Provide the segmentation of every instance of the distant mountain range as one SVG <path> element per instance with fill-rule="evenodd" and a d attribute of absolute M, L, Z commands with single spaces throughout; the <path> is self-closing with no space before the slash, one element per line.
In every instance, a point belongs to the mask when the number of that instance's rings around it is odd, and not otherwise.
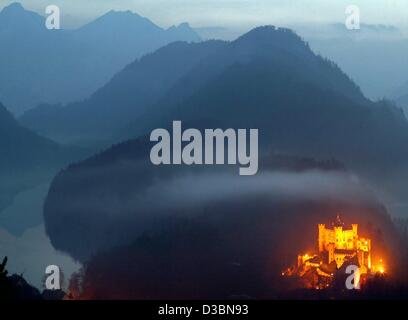
<path fill-rule="evenodd" d="M 20 119 L 23 124 L 37 131 L 52 137 L 65 136 L 72 139 L 76 136 L 105 139 L 113 143 L 147 134 L 154 128 L 170 126 L 173 119 L 182 120 L 202 127 L 208 125 L 227 127 L 259 128 L 261 132 L 261 143 L 286 153 L 312 156 L 333 157 L 353 166 L 367 167 L 397 161 L 403 163 L 408 155 L 408 123 L 401 110 L 383 101 L 375 103 L 365 98 L 356 84 L 334 63 L 315 54 L 303 40 L 290 30 L 271 27 L 259 27 L 231 42 L 210 41 L 197 44 L 173 43 L 129 65 L 89 99 L 83 102 L 56 109 L 39 108 L 26 113 Z"/>
<path fill-rule="evenodd" d="M 332 63 L 316 56 L 301 39 L 289 32 L 266 27 L 258 29 L 231 42 L 217 41 L 209 41 L 197 44 L 177 43 L 171 44 L 129 65 L 89 99 L 59 108 L 51 106 L 41 106 L 25 113 L 20 119 L 23 124 L 36 131 L 60 141 L 77 141 L 78 135 L 83 139 L 104 139 L 110 141 L 119 141 L 145 132 L 131 129 L 126 133 L 127 128 L 132 127 L 132 120 L 145 123 L 146 117 L 162 114 L 168 106 L 191 96 L 221 75 L 240 64 L 245 65 L 256 62 L 257 58 L 263 59 L 258 64 L 271 62 L 283 72 L 292 71 L 298 67 L 302 70 L 304 82 L 317 83 L 326 88 L 363 103 L 367 102 L 356 85 Z M 272 76 L 273 69 L 265 73 Z M 142 128 L 138 124 L 133 127 Z M 138 120 L 139 115 L 143 118 Z"/>
<path fill-rule="evenodd" d="M 361 24 L 361 30 L 348 30 L 343 23 L 338 24 L 313 26 L 301 26 L 295 29 L 303 37 L 307 40 L 314 51 L 336 62 L 341 68 L 345 72 L 360 86 L 364 94 L 371 99 L 376 100 L 388 97 L 391 92 L 406 79 L 406 75 L 408 72 L 408 65 L 405 58 L 408 54 L 408 39 L 404 32 L 392 26 L 380 25 Z"/>
<path fill-rule="evenodd" d="M 0 100 L 8 106 L 13 113 L 20 113 L 41 103 L 54 104 L 80 100 L 87 97 L 104 84 L 117 72 L 129 63 L 144 54 L 152 52 L 160 47 L 176 40 L 193 41 L 200 41 L 200 37 L 185 23 L 165 30 L 154 24 L 149 20 L 129 11 L 125 12 L 111 11 L 92 22 L 76 30 L 48 30 L 45 26 L 45 18 L 36 13 L 26 10 L 18 3 L 14 3 L 2 9 L 0 13 L 0 38 L 1 48 L 0 71 Z"/>

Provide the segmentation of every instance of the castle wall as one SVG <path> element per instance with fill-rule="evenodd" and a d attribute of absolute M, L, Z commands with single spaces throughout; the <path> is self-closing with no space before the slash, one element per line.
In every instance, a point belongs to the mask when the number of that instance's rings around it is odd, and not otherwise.
<path fill-rule="evenodd" d="M 362 238 L 358 237 L 358 224 L 352 224 L 352 229 L 344 230 L 342 226 L 337 226 L 332 229 L 327 229 L 325 224 L 318 224 L 318 245 L 319 253 L 328 252 L 328 264 L 335 260 L 338 267 L 339 267 L 343 264 L 345 259 L 350 254 L 339 253 L 335 253 L 335 249 L 346 250 L 354 250 L 357 252 L 360 265 L 366 269 L 371 269 L 371 243 L 370 239 Z"/>

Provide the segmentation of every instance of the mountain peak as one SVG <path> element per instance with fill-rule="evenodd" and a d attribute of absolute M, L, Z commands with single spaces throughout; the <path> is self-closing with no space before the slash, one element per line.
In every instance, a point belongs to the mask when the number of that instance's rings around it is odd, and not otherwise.
<path fill-rule="evenodd" d="M 192 30 L 191 26 L 187 22 L 183 22 L 178 25 L 174 25 L 169 28 L 170 29 L 187 30 Z"/>
<path fill-rule="evenodd" d="M 141 16 L 136 13 L 132 12 L 131 10 L 121 11 L 114 10 L 110 10 L 103 16 L 107 17 L 106 16 L 114 17 L 112 16 L 122 17 L 127 16 L 143 18 Z"/>
<path fill-rule="evenodd" d="M 194 42 L 198 42 L 202 40 L 201 39 L 199 35 L 196 32 L 187 22 L 184 22 L 176 26 L 175 24 L 166 30 L 170 33 L 183 34 L 187 37 L 191 39 L 190 40 Z"/>
<path fill-rule="evenodd" d="M 129 10 L 123 11 L 110 10 L 110 11 L 84 26 L 82 29 L 97 28 L 101 27 L 107 28 L 111 30 L 121 30 L 133 28 L 142 28 L 159 29 L 159 27 L 157 26 L 147 18 L 143 17 L 136 13 Z"/>
<path fill-rule="evenodd" d="M 13 32 L 13 34 L 16 30 L 21 31 L 25 31 L 29 29 L 37 29 L 40 27 L 44 30 L 43 25 L 44 17 L 35 12 L 25 9 L 19 2 L 15 2 L 3 8 L 0 13 L 0 23 L 2 31 L 5 29 Z"/>
<path fill-rule="evenodd" d="M 137 13 L 130 10 L 126 10 L 122 11 L 118 10 L 111 10 L 106 13 L 94 21 L 108 21 L 109 23 L 116 22 L 123 22 L 125 21 L 130 22 L 134 22 L 141 23 L 139 22 L 151 21 L 146 18 L 142 16 Z"/>
<path fill-rule="evenodd" d="M 277 27 L 268 25 L 255 28 L 232 42 L 231 44 L 246 48 L 251 48 L 260 49 L 264 51 L 269 49 L 289 51 L 293 53 L 312 55 L 312 53 L 307 43 L 291 29 Z"/>
<path fill-rule="evenodd" d="M 20 4 L 22 3 L 14 2 L 9 5 L 4 7 L 2 11 L 1 11 L 2 13 L 13 12 L 20 12 L 25 11 L 24 7 Z"/>
<path fill-rule="evenodd" d="M 290 29 L 285 28 L 281 28 L 270 25 L 265 26 L 257 27 L 251 30 L 237 39 L 236 41 L 243 41 L 248 42 L 246 41 L 254 42 L 252 41 L 261 42 L 270 42 L 278 40 L 283 40 L 295 42 L 304 42 L 295 32 Z"/>

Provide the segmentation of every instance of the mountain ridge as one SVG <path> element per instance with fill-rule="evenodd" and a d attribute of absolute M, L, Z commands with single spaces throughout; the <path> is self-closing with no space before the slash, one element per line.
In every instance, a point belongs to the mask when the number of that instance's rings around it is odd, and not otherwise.
<path fill-rule="evenodd" d="M 0 62 L 0 100 L 4 102 L 14 114 L 19 114 L 40 104 L 63 104 L 84 99 L 110 80 L 112 76 L 134 60 L 167 44 L 179 40 L 195 42 L 201 41 L 199 37 L 191 27 L 181 27 L 173 28 L 169 31 L 158 26 L 149 20 L 134 13 L 122 12 L 109 13 L 77 29 L 71 30 L 48 30 L 45 25 L 45 18 L 37 13 L 26 10 L 18 2 L 4 8 L 0 13 L 0 40 L 3 58 Z M 27 60 L 27 52 L 31 54 Z M 21 94 L 20 90 L 24 90 L 25 94 Z"/>
<path fill-rule="evenodd" d="M 160 50 L 144 57 L 139 62 L 131 64 L 113 77 L 111 81 L 101 88 L 89 99 L 83 102 L 75 103 L 60 109 L 61 113 L 60 120 L 55 119 L 58 115 L 57 109 L 52 111 L 49 118 L 39 110 L 33 110 L 28 112 L 20 118 L 23 124 L 45 135 L 52 136 L 52 131 L 65 130 L 67 135 L 71 132 L 82 132 L 86 134 L 88 129 L 86 123 L 92 128 L 92 118 L 88 120 L 87 109 L 93 109 L 94 118 L 107 108 L 122 110 L 123 114 L 123 120 L 115 125 L 115 117 L 109 117 L 110 129 L 106 128 L 96 130 L 94 135 L 105 136 L 108 140 L 113 138 L 107 136 L 113 131 L 117 131 L 120 126 L 124 127 L 131 124 L 131 120 L 142 113 L 134 110 L 148 111 L 149 105 L 157 104 L 161 101 L 176 101 L 190 95 L 207 82 L 214 78 L 228 66 L 236 62 L 240 63 L 258 58 L 267 59 L 277 59 L 289 61 L 302 61 L 311 71 L 318 70 L 324 71 L 314 77 L 326 76 L 328 85 L 334 90 L 339 86 L 343 93 L 362 103 L 367 103 L 360 90 L 335 64 L 317 56 L 311 51 L 307 43 L 289 29 L 277 28 L 273 26 L 262 26 L 254 29 L 232 42 L 216 41 L 207 41 L 200 45 L 189 44 L 173 46 L 177 51 L 166 56 L 166 50 Z M 171 64 L 174 59 L 171 55 L 178 55 L 187 57 L 187 52 L 195 47 L 202 50 L 207 50 L 208 54 L 201 54 L 201 58 L 191 65 L 188 72 L 173 71 L 183 75 L 171 86 L 161 92 L 156 91 L 155 100 L 141 102 L 134 100 L 133 105 L 126 100 L 133 101 L 129 97 L 136 94 L 128 91 L 129 82 L 135 83 L 132 90 L 138 91 L 137 83 L 144 87 L 140 82 L 134 81 L 142 73 L 148 80 L 154 75 L 159 78 L 161 70 L 149 70 L 146 61 L 155 59 L 155 63 L 166 69 L 170 68 L 165 63 Z M 76 112 L 78 121 L 73 122 L 76 126 L 69 128 L 70 122 L 65 121 L 65 116 L 69 116 L 71 108 L 73 116 Z M 113 132 L 115 143 L 117 134 Z M 216 43 L 218 48 L 211 49 Z M 103 97 L 98 103 L 97 97 Z M 309 81 L 314 78 L 309 76 Z M 204 49 L 207 45 L 210 49 Z M 123 105 L 128 105 L 124 109 Z M 199 73 L 200 77 L 195 76 Z M 109 101 L 110 105 L 105 104 Z"/>
<path fill-rule="evenodd" d="M 195 44 L 183 43 L 173 43 L 129 65 L 87 101 L 62 108 L 62 112 L 54 118 L 47 118 L 47 112 L 39 117 L 33 114 L 20 118 L 22 123 L 32 128 L 29 124 L 51 124 L 58 130 L 65 129 L 69 132 L 86 135 L 88 131 L 98 137 L 105 137 L 108 144 L 144 136 L 157 127 L 169 128 L 174 119 L 206 128 L 205 122 L 219 127 L 259 128 L 261 133 L 260 142 L 283 152 L 302 156 L 335 158 L 354 168 L 374 167 L 394 161 L 402 165 L 407 157 L 408 123 L 402 111 L 386 101 L 372 102 L 363 95 L 359 87 L 333 62 L 313 53 L 308 44 L 291 30 L 272 26 L 262 26 L 252 30 L 232 42 L 210 41 Z M 41 126 L 34 129 L 41 133 Z"/>
<path fill-rule="evenodd" d="M 202 57 L 217 51 L 224 42 L 215 40 L 203 43 L 174 42 L 159 49 L 155 52 L 144 56 L 140 59 L 128 64 L 126 68 L 116 74 L 111 80 L 92 95 L 89 99 L 58 108 L 50 106 L 44 106 L 28 111 L 19 118 L 20 122 L 34 130 L 48 136 L 55 136 L 55 132 L 61 132 L 63 137 L 66 131 L 68 136 L 74 132 L 80 132 L 86 136 L 90 130 L 90 135 L 99 137 L 103 136 L 111 138 L 112 132 L 125 125 L 129 120 L 136 117 L 159 97 L 176 83 L 180 77 L 189 71 L 191 66 L 197 63 Z M 184 52 L 183 56 L 179 56 L 179 52 Z"/>

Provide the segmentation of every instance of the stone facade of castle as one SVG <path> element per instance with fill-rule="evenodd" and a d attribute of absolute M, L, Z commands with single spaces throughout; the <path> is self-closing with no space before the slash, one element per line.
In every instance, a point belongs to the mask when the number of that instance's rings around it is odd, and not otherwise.
<path fill-rule="evenodd" d="M 371 268 L 371 240 L 363 237 L 359 237 L 358 232 L 358 224 L 352 224 L 350 229 L 345 228 L 338 215 L 336 221 L 331 228 L 327 228 L 324 224 L 318 224 L 318 245 L 319 255 L 324 259 L 327 264 L 329 264 L 335 261 L 338 269 L 340 268 L 346 260 L 356 256 L 358 260 L 361 274 L 368 273 Z"/>
<path fill-rule="evenodd" d="M 357 266 L 363 282 L 370 277 L 380 274 L 383 275 L 385 271 L 383 260 L 381 258 L 373 264 L 372 257 L 372 244 L 371 239 L 359 236 L 358 231 L 358 224 L 352 224 L 346 227 L 338 215 L 335 221 L 329 228 L 324 224 L 318 224 L 317 245 L 317 252 L 298 255 L 297 264 L 293 265 L 282 272 L 282 276 L 296 280 L 300 287 L 320 289 L 331 287 L 340 279 L 348 275 L 347 271 L 347 267 L 351 265 Z"/>

